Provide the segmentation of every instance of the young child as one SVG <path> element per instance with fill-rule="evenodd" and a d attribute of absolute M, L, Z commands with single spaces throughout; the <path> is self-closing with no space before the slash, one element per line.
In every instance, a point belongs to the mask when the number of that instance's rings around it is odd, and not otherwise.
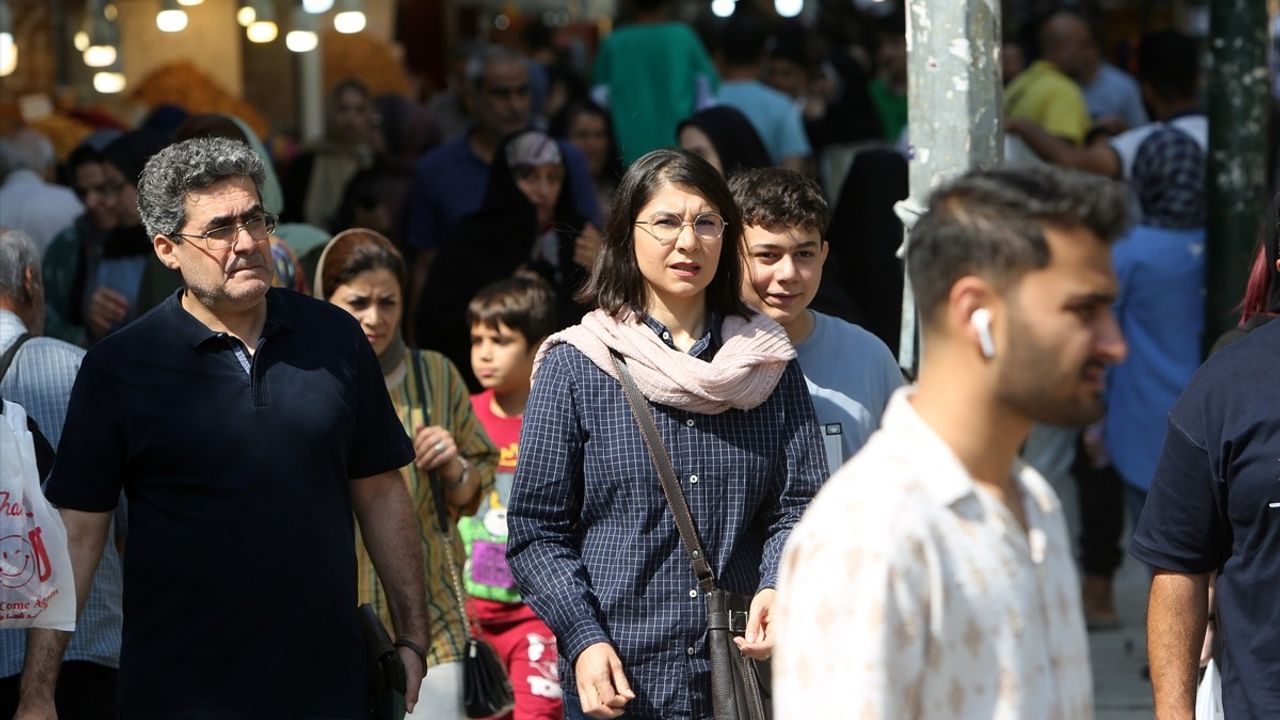
<path fill-rule="evenodd" d="M 501 452 L 493 490 L 475 515 L 458 522 L 468 557 L 464 574 L 468 595 L 468 612 L 476 622 L 478 636 L 492 644 L 506 665 L 516 698 L 513 720 L 547 720 L 563 718 L 555 639 L 549 629 L 521 599 L 505 559 L 507 536 L 506 510 L 516 466 L 522 417 L 530 390 L 533 361 L 541 342 L 555 330 L 555 294 L 546 282 L 535 277 L 519 276 L 489 284 L 472 299 L 466 312 L 470 329 L 472 370 L 484 390 L 471 398 L 476 416 Z"/>
<path fill-rule="evenodd" d="M 743 215 L 746 271 L 743 275 L 743 298 L 749 306 L 770 316 L 783 326 L 796 349 L 822 430 L 831 473 L 857 452 L 876 428 L 892 393 L 903 384 L 901 372 L 888 348 L 877 337 L 856 325 L 808 309 L 819 288 L 829 247 L 823 235 L 829 218 L 827 202 L 815 182 L 793 171 L 774 167 L 738 172 L 728 182 Z"/>

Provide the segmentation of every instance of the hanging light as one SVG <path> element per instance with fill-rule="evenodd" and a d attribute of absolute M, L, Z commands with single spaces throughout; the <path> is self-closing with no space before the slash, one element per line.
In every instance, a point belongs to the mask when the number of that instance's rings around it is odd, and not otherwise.
<path fill-rule="evenodd" d="M 82 53 L 89 47 L 89 35 L 87 31 L 83 30 L 78 30 L 73 37 L 73 44 L 76 50 Z"/>
<path fill-rule="evenodd" d="M 735 0 L 712 0 L 711 7 L 712 13 L 717 17 L 722 18 L 726 18 L 730 16 L 734 13 L 735 5 Z"/>
<path fill-rule="evenodd" d="M 94 89 L 101 94 L 116 94 L 121 92 L 125 89 L 127 82 L 120 63 L 118 59 L 94 73 L 93 82 Z"/>
<path fill-rule="evenodd" d="M 247 28 L 255 22 L 256 18 L 256 10 L 250 0 L 241 0 L 241 5 L 237 11 L 236 17 L 238 24 L 243 27 Z"/>
<path fill-rule="evenodd" d="M 322 14 L 329 11 L 334 5 L 334 0 L 302 0 L 302 7 L 305 12 L 311 14 Z"/>
<path fill-rule="evenodd" d="M 785 18 L 792 18 L 798 16 L 803 11 L 804 5 L 804 0 L 774 0 L 774 6 L 778 15 Z"/>
<path fill-rule="evenodd" d="M 168 33 L 180 32 L 188 26 L 188 17 L 185 11 L 179 8 L 179 0 L 162 0 L 161 9 L 156 16 L 156 26 L 160 31 Z"/>
<path fill-rule="evenodd" d="M 7 0 L 0 0 L 0 77 L 10 76 L 16 69 L 18 62 L 18 48 L 13 33 L 11 12 Z"/>
<path fill-rule="evenodd" d="M 86 8 L 87 46 L 83 51 L 83 60 L 88 67 L 97 68 L 104 68 L 116 62 L 118 54 L 117 49 L 119 37 L 118 25 L 109 18 L 115 13 L 108 13 L 108 9 L 114 9 L 114 5 L 105 4 L 100 0 L 91 0 Z"/>
<path fill-rule="evenodd" d="M 88 67 L 97 68 L 106 67 L 114 63 L 117 59 L 118 54 L 114 45 L 91 45 L 83 52 L 83 58 L 85 63 Z"/>
<path fill-rule="evenodd" d="M 273 42 L 278 36 L 279 32 L 275 19 L 274 0 L 254 0 L 251 4 L 255 13 L 254 21 L 246 28 L 246 36 L 252 42 L 261 44 Z"/>
<path fill-rule="evenodd" d="M 347 34 L 358 33 L 365 29 L 367 22 L 366 16 L 363 12 L 361 0 L 339 0 L 336 4 L 337 12 L 334 16 L 333 21 L 335 30 L 340 33 Z"/>
<path fill-rule="evenodd" d="M 316 21 L 315 16 L 306 11 L 304 5 L 293 8 L 291 15 L 290 28 L 285 37 L 285 43 L 288 50 L 297 53 L 303 53 L 315 50 L 318 45 L 318 36 L 316 32 Z"/>
<path fill-rule="evenodd" d="M 200 5 L 205 1 L 203 0 L 177 0 L 178 4 L 183 6 L 192 7 Z"/>

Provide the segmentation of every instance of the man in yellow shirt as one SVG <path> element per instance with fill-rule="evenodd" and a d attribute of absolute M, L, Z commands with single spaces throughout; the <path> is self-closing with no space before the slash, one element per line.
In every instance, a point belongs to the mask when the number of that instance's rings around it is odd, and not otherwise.
<path fill-rule="evenodd" d="M 1075 14 L 1063 12 L 1051 16 L 1043 25 L 1039 35 L 1042 57 L 1017 76 L 1005 90 L 1004 111 L 1006 118 L 1018 118 L 1030 121 L 1052 135 L 1061 137 L 1077 145 L 1083 144 L 1090 125 L 1090 118 L 1082 91 L 1070 77 L 1078 65 L 1086 61 L 1085 53 L 1090 43 L 1089 29 L 1082 19 Z"/>

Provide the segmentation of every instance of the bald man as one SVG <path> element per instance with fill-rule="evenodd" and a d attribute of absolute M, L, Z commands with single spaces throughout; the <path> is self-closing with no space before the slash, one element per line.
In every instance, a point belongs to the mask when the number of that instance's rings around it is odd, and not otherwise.
<path fill-rule="evenodd" d="M 1083 73 L 1090 61 L 1090 51 L 1093 41 L 1088 27 L 1077 14 L 1057 13 L 1047 19 L 1040 29 L 1039 38 L 1042 56 L 1014 79 L 1006 89 L 1004 101 L 1005 118 L 1022 120 L 1032 123 L 1051 135 L 1059 137 L 1075 145 L 1082 145 L 1091 123 L 1083 93 L 1071 76 Z"/>

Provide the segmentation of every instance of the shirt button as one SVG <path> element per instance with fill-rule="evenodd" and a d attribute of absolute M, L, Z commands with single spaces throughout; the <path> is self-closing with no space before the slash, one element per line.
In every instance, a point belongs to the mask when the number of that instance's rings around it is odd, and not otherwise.
<path fill-rule="evenodd" d="M 691 646 L 686 649 L 686 654 L 691 657 L 695 655 L 696 651 L 694 647 Z"/>
<path fill-rule="evenodd" d="M 688 594 L 690 598 L 696 598 L 698 593 L 696 589 L 691 589 Z"/>
<path fill-rule="evenodd" d="M 685 421 L 687 422 L 686 423 L 687 427 L 694 427 L 695 423 L 695 419 L 690 418 Z"/>
<path fill-rule="evenodd" d="M 699 480 L 698 476 L 696 474 L 689 476 L 689 482 L 692 484 L 696 484 Z"/>

